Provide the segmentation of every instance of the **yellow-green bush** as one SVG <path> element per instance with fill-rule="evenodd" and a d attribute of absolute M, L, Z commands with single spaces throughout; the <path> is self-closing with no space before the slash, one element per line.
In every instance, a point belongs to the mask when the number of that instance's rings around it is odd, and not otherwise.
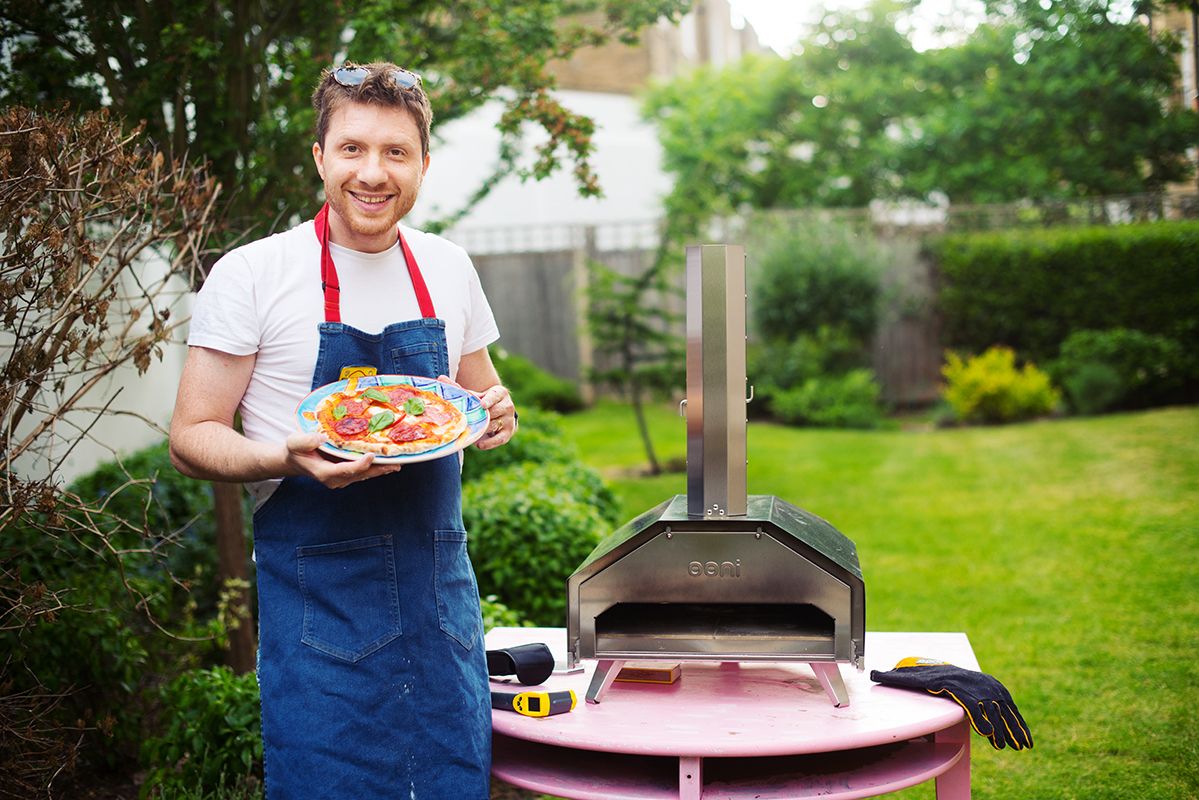
<path fill-rule="evenodd" d="M 966 422 L 1009 422 L 1041 416 L 1053 412 L 1060 400 L 1060 392 L 1052 386 L 1048 375 L 1029 362 L 1018 370 L 1014 351 L 1009 348 L 996 346 L 989 349 L 981 355 L 963 360 L 956 352 L 947 352 L 947 362 L 941 371 L 947 382 L 942 395 L 953 410 L 957 419 Z"/>

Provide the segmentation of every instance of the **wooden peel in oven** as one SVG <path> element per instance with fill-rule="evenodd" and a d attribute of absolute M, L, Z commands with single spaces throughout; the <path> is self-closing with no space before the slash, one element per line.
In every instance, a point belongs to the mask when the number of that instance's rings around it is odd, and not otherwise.
<path fill-rule="evenodd" d="M 616 682 L 638 683 L 671 684 L 678 680 L 681 674 L 681 667 L 680 663 L 658 662 L 652 661 L 648 662 L 627 662 L 615 677 Z"/>

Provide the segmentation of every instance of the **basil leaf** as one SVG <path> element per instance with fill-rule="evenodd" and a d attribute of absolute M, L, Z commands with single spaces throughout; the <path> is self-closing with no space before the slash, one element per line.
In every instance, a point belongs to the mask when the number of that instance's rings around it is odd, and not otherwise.
<path fill-rule="evenodd" d="M 397 417 L 390 410 L 386 410 L 372 417 L 368 428 L 369 432 L 374 433 L 384 429 L 395 423 Z"/>
<path fill-rule="evenodd" d="M 332 411 L 332 415 L 334 419 L 339 420 L 346 416 L 346 414 L 349 412 L 343 404 L 338 404 Z"/>
<path fill-rule="evenodd" d="M 379 402 L 390 404 L 391 399 L 387 394 L 376 388 L 370 388 L 363 392 L 362 397 Z"/>
<path fill-rule="evenodd" d="M 413 397 L 406 400 L 404 404 L 404 411 L 408 414 L 416 416 L 424 413 L 425 409 L 425 404 L 423 400 L 419 398 Z"/>

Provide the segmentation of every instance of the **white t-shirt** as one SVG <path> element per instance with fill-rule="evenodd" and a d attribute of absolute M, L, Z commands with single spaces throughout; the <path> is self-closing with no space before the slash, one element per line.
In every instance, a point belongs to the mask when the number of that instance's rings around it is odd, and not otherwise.
<path fill-rule="evenodd" d="M 290 230 L 241 246 L 222 257 L 213 267 L 195 300 L 187 344 L 239 355 L 257 354 L 253 374 L 239 408 L 245 435 L 254 441 L 281 442 L 296 429 L 295 408 L 310 391 L 319 345 L 319 324 L 325 320 L 320 270 L 320 245 L 311 219 Z M 449 377 L 455 378 L 461 356 L 483 348 L 500 338 L 498 329 L 473 265 L 463 249 L 438 236 L 401 226 L 402 233 L 419 265 L 437 316 L 445 322 L 449 361 Z M 330 244 L 340 286 L 341 322 L 368 333 L 378 333 L 389 324 L 420 318 L 420 311 L 399 243 L 377 255 L 361 253 Z M 261 504 L 278 482 L 274 481 L 248 486 Z"/>

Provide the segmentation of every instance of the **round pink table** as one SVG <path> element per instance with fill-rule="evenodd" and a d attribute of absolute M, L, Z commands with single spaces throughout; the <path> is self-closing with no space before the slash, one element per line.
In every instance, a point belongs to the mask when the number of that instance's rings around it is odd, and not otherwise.
<path fill-rule="evenodd" d="M 881 686 L 868 680 L 869 669 L 889 669 L 903 656 L 930 656 L 970 669 L 980 669 L 967 638 L 963 633 L 866 633 L 866 672 L 860 673 L 847 664 L 839 665 L 851 700 L 847 707 L 834 708 L 811 668 L 803 663 L 752 663 L 682 662 L 682 676 L 671 685 L 615 682 L 598 705 L 582 701 L 596 663 L 586 661 L 582 672 L 554 675 L 538 690 L 574 689 L 579 701 L 571 713 L 534 719 L 507 711 L 494 710 L 493 774 L 508 784 L 576 800 L 791 800 L 817 797 L 830 800 L 873 797 L 935 779 L 938 800 L 967 800 L 970 796 L 970 730 L 963 711 L 951 701 L 921 693 Z M 562 667 L 566 659 L 564 628 L 495 628 L 485 638 L 489 650 L 529 642 L 546 642 Z M 519 684 L 493 682 L 493 688 L 517 692 Z"/>

